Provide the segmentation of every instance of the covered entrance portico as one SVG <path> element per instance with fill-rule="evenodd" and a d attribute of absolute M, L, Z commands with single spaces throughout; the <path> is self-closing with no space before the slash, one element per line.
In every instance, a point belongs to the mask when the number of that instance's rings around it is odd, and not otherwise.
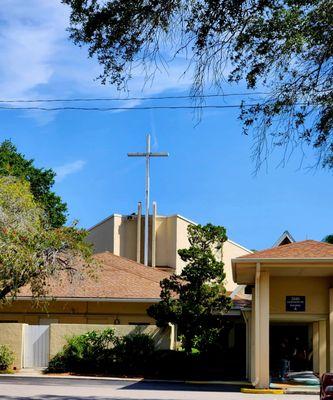
<path fill-rule="evenodd" d="M 333 245 L 308 240 L 289 244 L 255 253 L 232 260 L 234 279 L 238 284 L 249 285 L 252 289 L 252 310 L 247 319 L 248 328 L 247 353 L 248 374 L 254 386 L 261 388 L 269 387 L 271 377 L 282 359 L 287 359 L 292 370 L 312 368 L 314 372 L 321 374 L 329 370 L 333 371 Z"/>

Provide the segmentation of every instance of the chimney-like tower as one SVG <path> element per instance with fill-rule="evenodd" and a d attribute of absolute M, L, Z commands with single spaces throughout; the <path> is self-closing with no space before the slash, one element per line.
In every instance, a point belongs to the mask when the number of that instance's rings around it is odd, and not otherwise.
<path fill-rule="evenodd" d="M 141 261 L 141 228 L 142 210 L 142 203 L 140 202 L 138 202 L 137 221 L 137 236 L 136 251 L 137 249 L 136 256 L 136 260 L 139 264 Z"/>
<path fill-rule="evenodd" d="M 157 205 L 155 201 L 153 203 L 152 223 L 152 239 L 151 244 L 152 242 L 151 262 L 151 266 L 154 267 L 156 266 L 156 221 L 157 209 Z"/>

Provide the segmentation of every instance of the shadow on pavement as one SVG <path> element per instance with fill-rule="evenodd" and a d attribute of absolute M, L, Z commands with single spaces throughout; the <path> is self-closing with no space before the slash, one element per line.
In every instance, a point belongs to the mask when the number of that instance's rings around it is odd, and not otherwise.
<path fill-rule="evenodd" d="M 138 390 L 171 391 L 177 391 L 214 392 L 239 392 L 241 387 L 237 385 L 209 384 L 195 384 L 191 383 L 169 382 L 160 382 L 147 381 L 143 380 L 143 381 L 128 384 L 124 387 L 120 388 L 122 390 Z"/>
<path fill-rule="evenodd" d="M 6 376 L 6 377 L 0 375 L 0 390 L 1 388 L 1 383 L 7 384 L 11 383 L 15 385 L 27 385 L 50 386 L 78 386 L 82 387 L 87 386 L 124 386 L 129 385 L 133 381 L 124 381 L 96 379 L 87 379 L 63 378 L 25 377 L 10 377 Z"/>
<path fill-rule="evenodd" d="M 113 397 L 108 397 L 102 396 L 104 397 L 97 396 L 99 397 L 91 396 L 71 396 L 43 395 L 39 395 L 26 397 L 10 396 L 1 396 L 0 394 L 0 400 L 28 400 L 26 399 L 33 400 L 125 400 L 124 397 L 119 398 Z M 149 399 L 140 398 L 140 400 L 161 400 L 159 399 L 153 399 L 149 398 Z M 171 399 L 165 399 L 168 400 L 173 400 Z"/>
<path fill-rule="evenodd" d="M 65 378 L 23 377 L 7 377 L 0 376 L 0 394 L 1 392 L 1 384 L 25 385 L 40 386 L 65 386 L 72 387 L 76 386 L 80 387 L 103 386 L 109 386 L 116 390 L 136 390 L 159 391 L 180 391 L 203 392 L 239 392 L 240 386 L 235 385 L 209 384 L 199 384 L 175 382 L 151 381 L 129 381 L 121 380 L 85 379 Z M 0 395 L 0 400 L 3 398 Z"/>

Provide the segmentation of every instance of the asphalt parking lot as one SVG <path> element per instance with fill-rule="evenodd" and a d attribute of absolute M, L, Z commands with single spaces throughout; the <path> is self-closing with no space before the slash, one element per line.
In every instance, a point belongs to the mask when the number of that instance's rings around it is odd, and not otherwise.
<path fill-rule="evenodd" d="M 144 400 L 200 400 L 250 400 L 262 398 L 266 400 L 318 400 L 318 396 L 308 395 L 263 395 L 243 394 L 239 392 L 239 387 L 235 386 L 213 385 L 207 385 L 161 382 L 136 381 L 89 379 L 63 378 L 39 377 L 16 377 L 0 376 L 0 400 L 9 399 L 58 400 L 78 400 L 82 399 L 97 400 L 109 399 L 116 400 L 129 400 L 133 399 Z"/>

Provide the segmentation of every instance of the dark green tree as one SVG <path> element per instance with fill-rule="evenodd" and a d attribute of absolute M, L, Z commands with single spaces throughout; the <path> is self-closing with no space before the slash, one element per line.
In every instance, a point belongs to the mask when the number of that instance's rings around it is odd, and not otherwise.
<path fill-rule="evenodd" d="M 245 80 L 249 89 L 258 89 L 267 93 L 264 97 L 255 98 L 242 106 L 240 117 L 243 121 L 244 132 L 248 133 L 249 128 L 254 128 L 254 156 L 258 169 L 274 146 L 283 146 L 284 162 L 296 146 L 309 145 L 317 152 L 317 163 L 329 168 L 333 167 L 333 0 L 172 0 L 168 1 L 150 0 L 61 0 L 71 7 L 70 35 L 76 44 L 89 46 L 89 56 L 96 56 L 104 70 L 100 77 L 103 83 L 109 82 L 123 88 L 132 76 L 134 68 L 142 66 L 150 78 L 161 65 L 165 69 L 169 59 L 173 60 L 173 55 L 184 54 L 194 68 L 193 88 L 192 93 L 198 105 L 202 104 L 205 88 L 215 86 L 220 91 L 226 81 L 239 82 Z"/>
<path fill-rule="evenodd" d="M 50 224 L 53 227 L 60 227 L 64 225 L 66 221 L 67 207 L 66 203 L 62 202 L 60 197 L 55 194 L 51 189 L 54 183 L 54 179 L 57 174 L 51 169 L 38 168 L 34 166 L 34 160 L 29 160 L 19 153 L 11 141 L 5 140 L 0 146 L 0 176 L 12 176 L 25 179 L 29 182 L 31 191 L 36 201 L 42 206 L 46 213 Z"/>
<path fill-rule="evenodd" d="M 217 253 L 221 254 L 223 242 L 227 240 L 226 231 L 224 227 L 208 224 L 204 226 L 198 225 L 189 225 L 188 230 L 189 248 L 178 250 L 181 259 L 187 263 L 179 276 L 175 274 L 161 282 L 161 301 L 149 307 L 147 314 L 157 320 L 157 326 L 166 326 L 169 322 L 177 325 L 179 334 L 183 337 L 183 348 L 189 354 L 203 336 L 207 337 L 223 329 L 223 314 L 230 308 L 231 300 L 227 295 L 223 284 L 225 277 L 224 264 L 216 258 Z"/>
<path fill-rule="evenodd" d="M 328 244 L 333 244 L 333 234 L 329 235 L 327 235 L 323 240 L 323 242 L 330 243 Z"/>

